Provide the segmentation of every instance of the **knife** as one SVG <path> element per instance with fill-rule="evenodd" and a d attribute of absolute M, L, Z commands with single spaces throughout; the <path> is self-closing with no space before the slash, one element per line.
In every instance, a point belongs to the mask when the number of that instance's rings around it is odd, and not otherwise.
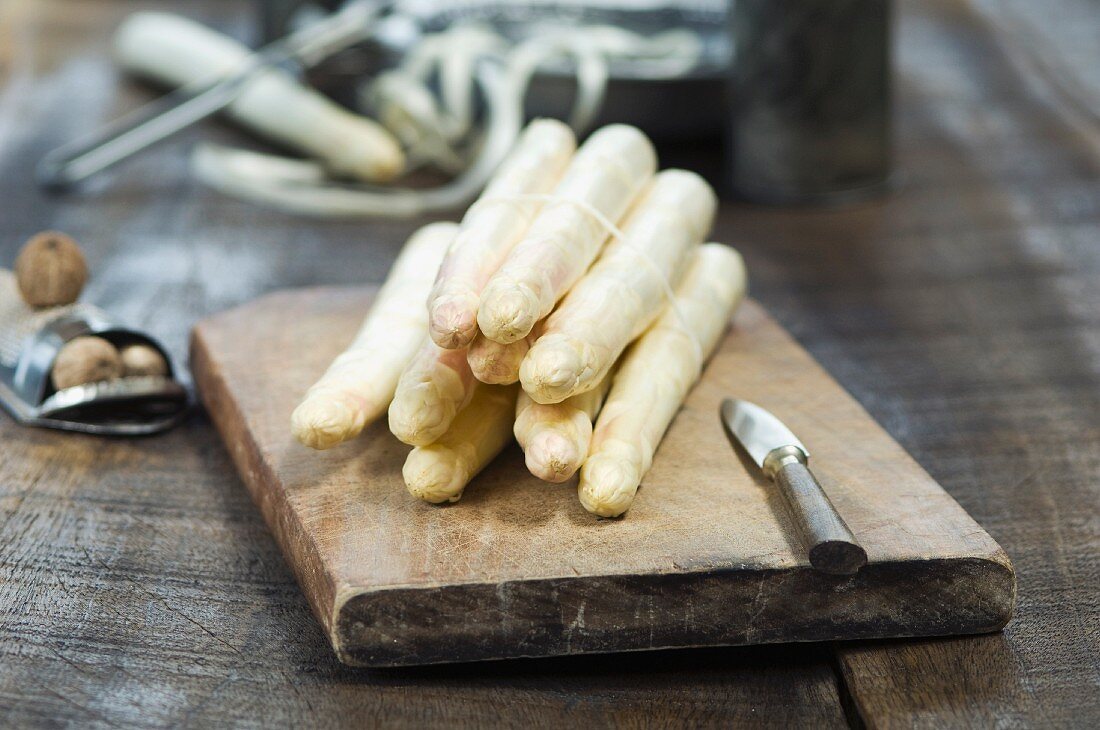
<path fill-rule="evenodd" d="M 824 573 L 843 575 L 855 574 L 867 561 L 867 555 L 841 517 L 808 467 L 809 452 L 799 439 L 774 415 L 761 407 L 745 400 L 726 398 L 721 405 L 721 417 L 731 440 L 737 442 L 780 490 L 813 568 Z"/>

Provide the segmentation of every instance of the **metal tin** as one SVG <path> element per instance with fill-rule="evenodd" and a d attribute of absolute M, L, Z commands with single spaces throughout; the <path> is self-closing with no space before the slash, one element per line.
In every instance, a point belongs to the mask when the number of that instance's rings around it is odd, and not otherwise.
<path fill-rule="evenodd" d="M 887 0 L 734 0 L 730 17 L 733 48 L 728 116 L 729 181 L 734 193 L 753 201 L 771 203 L 840 202 L 880 192 L 888 183 L 891 169 L 891 112 L 890 33 L 891 3 Z"/>

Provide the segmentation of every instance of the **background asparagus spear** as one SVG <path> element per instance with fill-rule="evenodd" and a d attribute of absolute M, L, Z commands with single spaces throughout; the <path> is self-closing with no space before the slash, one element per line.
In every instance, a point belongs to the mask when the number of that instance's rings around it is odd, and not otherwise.
<path fill-rule="evenodd" d="M 398 142 L 385 128 L 368 118 L 351 112 L 314 90 L 302 85 L 287 72 L 273 69 L 257 73 L 244 84 L 238 96 L 225 110 L 230 118 L 266 137 L 312 156 L 337 174 L 372 182 L 383 182 L 393 179 L 405 169 L 405 156 Z M 114 37 L 114 51 L 117 59 L 127 70 L 173 86 L 210 82 L 231 73 L 246 62 L 252 51 L 232 38 L 185 18 L 165 13 L 141 12 L 127 17 Z"/>

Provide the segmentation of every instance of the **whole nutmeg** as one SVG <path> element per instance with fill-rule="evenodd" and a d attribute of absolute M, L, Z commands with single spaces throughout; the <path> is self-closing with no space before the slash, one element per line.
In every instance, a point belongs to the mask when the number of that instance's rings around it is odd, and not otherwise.
<path fill-rule="evenodd" d="M 168 374 L 168 365 L 165 359 L 156 348 L 143 344 L 133 344 L 123 347 L 120 352 L 124 376 L 164 376 Z"/>
<path fill-rule="evenodd" d="M 51 375 L 55 388 L 59 390 L 87 383 L 113 379 L 121 376 L 123 372 L 123 363 L 118 351 L 108 340 L 95 336 L 80 336 L 66 343 L 59 351 L 53 365 Z"/>
<path fill-rule="evenodd" d="M 59 306 L 76 302 L 87 279 L 88 273 L 86 262 L 78 244 L 70 237 L 57 231 L 45 231 L 34 236 L 25 244 L 15 261 L 14 269 L 19 289 L 25 301 L 33 307 Z"/>

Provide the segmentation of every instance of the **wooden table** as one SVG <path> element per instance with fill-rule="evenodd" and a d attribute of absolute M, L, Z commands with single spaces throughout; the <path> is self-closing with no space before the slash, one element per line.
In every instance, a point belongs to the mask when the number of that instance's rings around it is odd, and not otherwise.
<path fill-rule="evenodd" d="M 944 1 L 901 4 L 898 38 L 898 191 L 884 200 L 835 210 L 766 209 L 727 203 L 716 236 L 739 246 L 749 262 L 754 293 L 1011 554 L 1020 576 L 1018 615 L 1003 634 L 961 639 L 696 651 L 369 672 L 340 667 L 205 416 L 148 441 L 106 440 L 24 429 L 0 417 L 0 714 L 9 725 L 377 724 L 455 726 L 668 725 L 727 726 L 736 722 L 781 726 L 1096 726 L 1100 721 L 1100 138 L 1095 119 L 1036 71 L 1047 56 L 1021 55 L 966 4 Z M 0 261 L 9 262 L 24 238 L 45 227 L 65 229 L 84 243 L 94 273 L 86 297 L 157 334 L 183 359 L 189 327 L 197 318 L 286 286 L 379 281 L 414 222 L 330 223 L 290 217 L 215 195 L 186 174 L 186 142 L 158 148 L 75 197 L 46 198 L 30 184 L 34 161 L 46 151 L 149 97 L 149 91 L 119 78 L 106 53 L 110 30 L 131 9 L 171 5 L 117 0 L 9 0 L 0 6 Z M 190 15 L 241 36 L 250 35 L 249 4 L 203 0 L 178 5 Z M 1100 27 L 1095 12 L 1063 21 L 1064 41 L 1039 48 L 1064 55 L 1091 49 Z M 207 124 L 187 137 L 242 139 L 220 124 Z M 718 158 L 711 148 L 671 151 L 665 161 Z"/>

